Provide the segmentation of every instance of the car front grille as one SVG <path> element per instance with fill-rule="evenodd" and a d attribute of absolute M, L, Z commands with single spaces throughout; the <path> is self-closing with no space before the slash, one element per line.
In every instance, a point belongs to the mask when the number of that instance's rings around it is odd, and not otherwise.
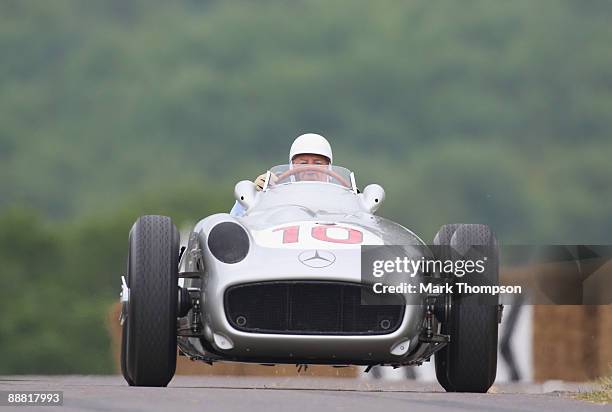
<path fill-rule="evenodd" d="M 395 295 L 387 295 L 383 298 L 373 293 L 372 289 L 358 284 L 339 282 L 317 281 L 283 281 L 242 284 L 228 288 L 225 294 L 225 312 L 228 320 L 234 328 L 243 331 L 257 333 L 349 335 L 374 335 L 390 333 L 398 329 L 401 324 L 405 307 L 403 297 Z"/>

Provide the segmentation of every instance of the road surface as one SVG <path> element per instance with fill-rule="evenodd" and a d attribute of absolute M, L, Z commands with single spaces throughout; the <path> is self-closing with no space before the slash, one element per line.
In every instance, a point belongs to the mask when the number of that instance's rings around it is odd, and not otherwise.
<path fill-rule="evenodd" d="M 120 376 L 1 376 L 0 381 L 0 391 L 64 391 L 64 403 L 63 407 L 0 407 L 1 410 L 34 411 L 50 410 L 89 411 L 165 411 L 175 412 L 198 411 L 238 411 L 263 412 L 279 410 L 292 412 L 311 411 L 459 411 L 463 412 L 480 410 L 505 412 L 524 411 L 612 411 L 612 405 L 599 405 L 573 399 L 572 393 L 589 389 L 587 385 L 567 384 L 556 382 L 545 384 L 500 384 L 493 386 L 488 394 L 470 394 L 444 393 L 437 383 L 412 381 L 378 381 L 366 379 L 351 379 L 296 377 L 281 377 L 176 376 L 168 388 L 144 388 L 128 387 Z"/>

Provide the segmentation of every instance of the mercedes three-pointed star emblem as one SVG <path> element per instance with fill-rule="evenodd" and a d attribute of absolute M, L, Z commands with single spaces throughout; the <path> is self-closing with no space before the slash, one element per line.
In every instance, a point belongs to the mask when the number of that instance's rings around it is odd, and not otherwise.
<path fill-rule="evenodd" d="M 301 252 L 298 257 L 299 261 L 303 264 L 310 267 L 315 268 L 323 268 L 331 265 L 336 261 L 336 257 L 333 253 L 323 250 L 313 250 Z"/>

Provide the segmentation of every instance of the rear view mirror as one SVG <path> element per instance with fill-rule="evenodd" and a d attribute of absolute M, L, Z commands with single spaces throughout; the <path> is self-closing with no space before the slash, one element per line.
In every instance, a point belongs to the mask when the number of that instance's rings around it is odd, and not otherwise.
<path fill-rule="evenodd" d="M 385 191 L 380 185 L 376 184 L 370 184 L 364 188 L 363 193 L 359 194 L 361 204 L 368 212 L 373 213 L 381 206 L 385 198 Z"/>
<path fill-rule="evenodd" d="M 245 210 L 249 210 L 255 203 L 256 197 L 258 192 L 255 185 L 252 181 L 244 180 L 237 183 L 234 190 L 234 194 L 236 199 L 245 209 Z"/>

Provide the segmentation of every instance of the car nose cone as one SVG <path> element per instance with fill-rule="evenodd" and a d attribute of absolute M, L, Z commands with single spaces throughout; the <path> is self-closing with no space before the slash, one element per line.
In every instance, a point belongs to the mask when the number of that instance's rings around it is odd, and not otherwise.
<path fill-rule="evenodd" d="M 310 251 L 305 251 L 299 254 L 298 258 L 301 263 L 309 267 L 316 268 L 323 268 L 331 265 L 336 261 L 336 256 L 332 253 L 328 251 L 320 250 L 308 250 Z"/>

